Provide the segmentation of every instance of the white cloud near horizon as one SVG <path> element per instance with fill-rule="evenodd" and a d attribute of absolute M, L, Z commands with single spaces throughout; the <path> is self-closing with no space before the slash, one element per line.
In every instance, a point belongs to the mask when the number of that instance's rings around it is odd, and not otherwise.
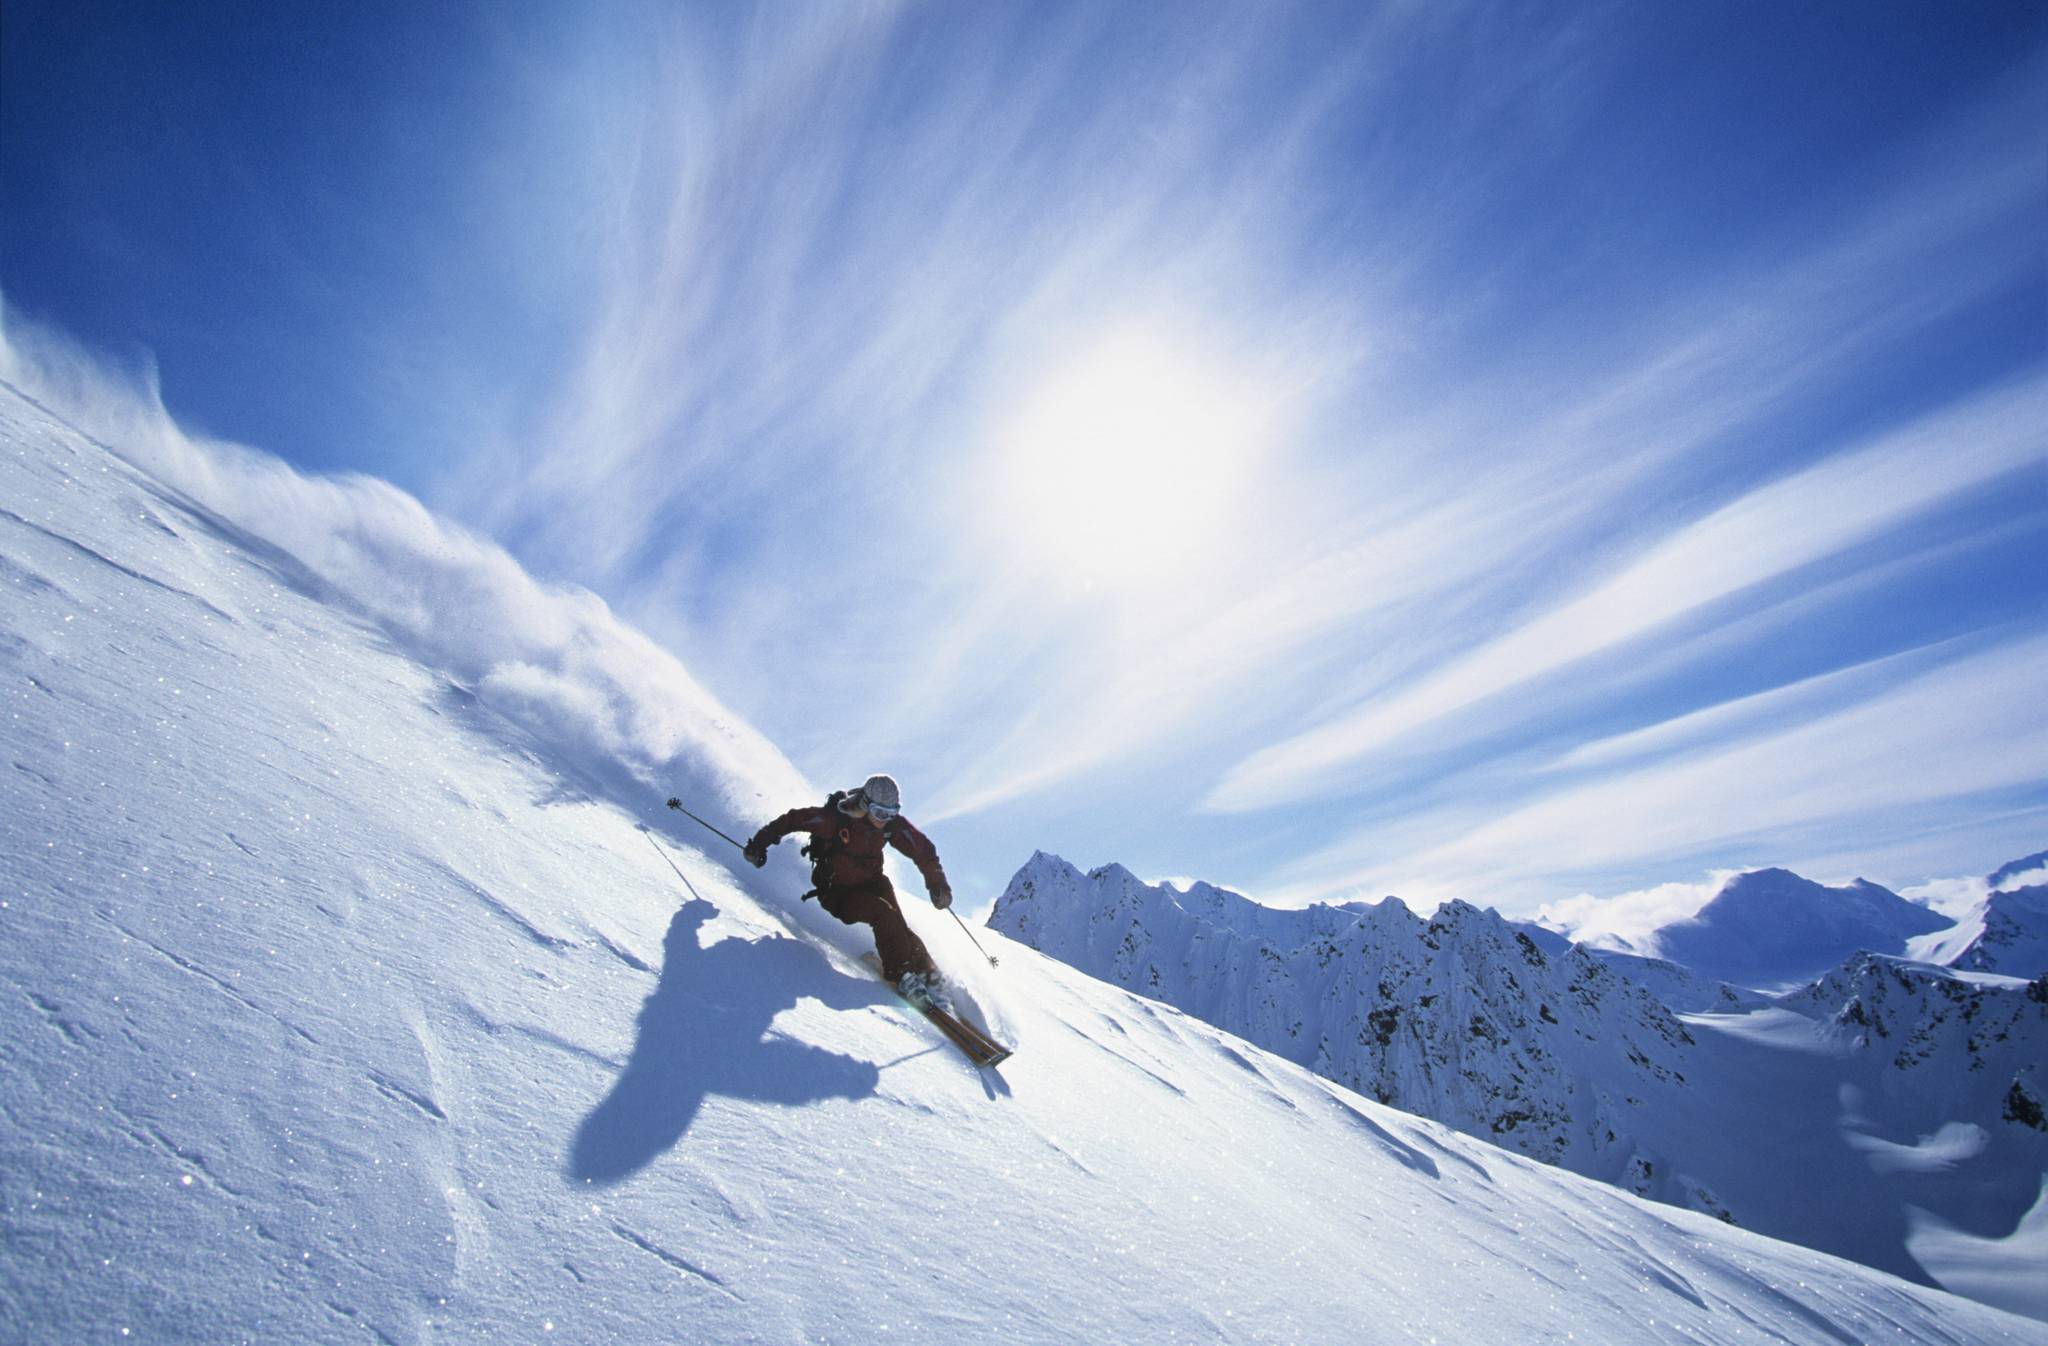
<path fill-rule="evenodd" d="M 1711 872 L 1707 879 L 1696 882 L 1675 881 L 1605 898 L 1586 893 L 1541 905 L 1534 918 L 1564 932 L 1577 943 L 1642 952 L 1649 937 L 1662 927 L 1695 916 L 1729 880 L 1747 867 L 1739 866 Z"/>

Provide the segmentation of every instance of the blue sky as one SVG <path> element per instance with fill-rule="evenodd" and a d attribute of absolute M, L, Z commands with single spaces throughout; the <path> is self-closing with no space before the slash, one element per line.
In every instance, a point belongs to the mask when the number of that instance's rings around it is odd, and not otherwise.
<path fill-rule="evenodd" d="M 2048 637 L 2047 34 L 2037 5 L 1231 5 L 108 5 L 9 0 L 0 41 L 0 280 L 8 307 L 154 374 L 179 419 L 315 470 L 371 472 L 504 544 L 536 575 L 588 585 L 825 783 L 892 770 L 968 892 L 990 896 L 1032 849 L 1225 883 L 1271 899 L 1470 896 L 1513 912 L 1766 862 L 1901 884 L 1987 868 L 2048 843 L 2048 722 L 2035 704 Z"/>

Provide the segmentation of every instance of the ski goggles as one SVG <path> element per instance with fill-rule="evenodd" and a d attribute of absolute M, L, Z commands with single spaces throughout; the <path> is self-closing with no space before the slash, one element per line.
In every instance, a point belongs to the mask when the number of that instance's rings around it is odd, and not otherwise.
<path fill-rule="evenodd" d="M 900 815 L 900 805 L 893 805 L 885 804 L 872 800 L 866 800 L 866 811 L 876 820 L 885 822 Z"/>

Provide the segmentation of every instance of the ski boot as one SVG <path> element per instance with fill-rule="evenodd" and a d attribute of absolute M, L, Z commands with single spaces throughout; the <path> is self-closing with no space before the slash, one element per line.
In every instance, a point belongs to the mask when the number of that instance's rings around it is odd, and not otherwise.
<path fill-rule="evenodd" d="M 917 1006 L 933 1008 L 951 1014 L 953 1007 L 942 978 L 935 972 L 912 971 L 901 975 L 896 984 L 896 990 L 908 1001 Z"/>

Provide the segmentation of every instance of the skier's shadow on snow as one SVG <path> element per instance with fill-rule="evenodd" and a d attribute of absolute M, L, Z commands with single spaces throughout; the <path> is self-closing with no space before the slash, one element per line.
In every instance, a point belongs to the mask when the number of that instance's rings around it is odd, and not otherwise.
<path fill-rule="evenodd" d="M 820 987 L 830 988 L 824 1002 L 834 1009 L 854 1009 L 874 1002 L 874 987 L 833 971 L 819 950 L 790 937 L 727 938 L 703 947 L 698 932 L 719 909 L 707 900 L 693 899 L 678 911 L 665 937 L 665 959 L 659 982 L 641 1008 L 634 1052 L 606 1098 L 582 1121 L 569 1151 L 568 1176 L 577 1181 L 609 1186 L 634 1175 L 682 1139 L 709 1094 L 796 1106 L 828 1098 L 858 1099 L 874 1094 L 880 1080 L 876 1065 L 767 1032 L 774 1017 Z"/>

